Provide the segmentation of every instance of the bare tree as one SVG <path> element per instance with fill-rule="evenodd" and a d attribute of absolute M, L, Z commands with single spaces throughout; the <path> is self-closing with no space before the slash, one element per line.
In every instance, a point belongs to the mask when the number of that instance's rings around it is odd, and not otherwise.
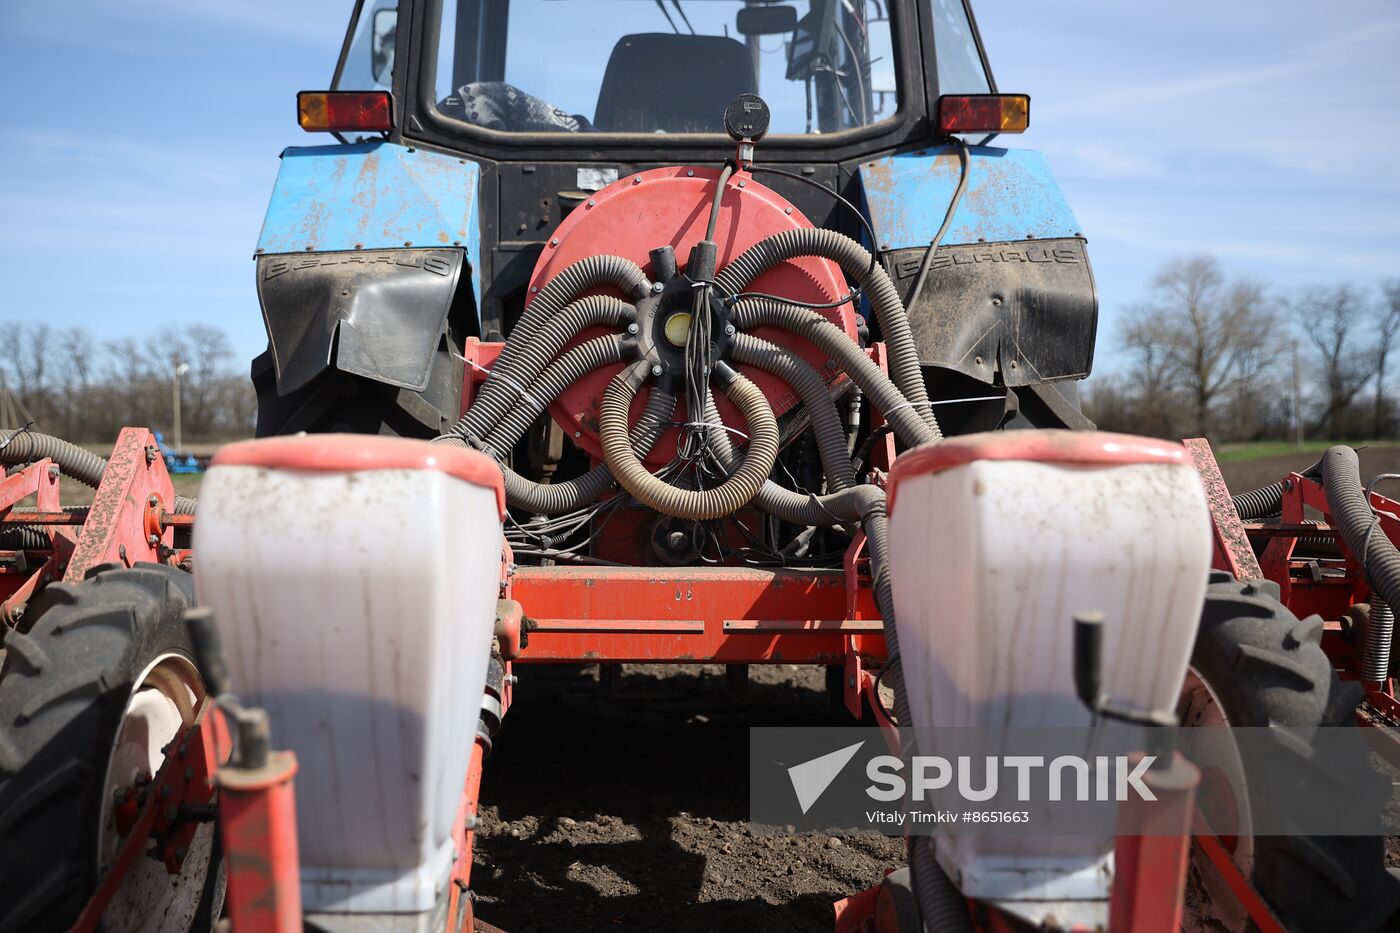
<path fill-rule="evenodd" d="M 1223 396 L 1248 397 L 1276 363 L 1278 346 L 1277 317 L 1265 302 L 1263 287 L 1246 280 L 1227 280 L 1214 257 L 1199 256 L 1168 263 L 1154 279 L 1148 300 L 1130 310 L 1122 326 L 1121 338 L 1135 359 L 1137 372 L 1144 384 L 1144 401 L 1149 411 L 1159 410 L 1163 400 L 1174 396 L 1190 413 L 1188 428 L 1202 435 L 1209 434 L 1215 426 L 1212 409 Z"/>
<path fill-rule="evenodd" d="M 1350 425 L 1346 416 L 1352 403 L 1374 376 L 1376 359 L 1374 354 L 1358 348 L 1354 333 L 1363 323 L 1364 302 L 1358 290 L 1346 284 L 1332 287 L 1316 286 L 1306 289 L 1289 302 L 1300 328 L 1312 345 L 1321 380 L 1325 406 L 1316 429 L 1327 431 L 1333 439 L 1347 436 Z"/>
<path fill-rule="evenodd" d="M 1372 436 L 1378 438 L 1385 436 L 1388 426 L 1388 414 L 1385 392 L 1386 388 L 1385 375 L 1389 356 L 1395 341 L 1400 334 L 1400 279 L 1394 279 L 1381 284 L 1382 299 L 1377 312 L 1375 348 L 1375 386 L 1372 425 Z"/>

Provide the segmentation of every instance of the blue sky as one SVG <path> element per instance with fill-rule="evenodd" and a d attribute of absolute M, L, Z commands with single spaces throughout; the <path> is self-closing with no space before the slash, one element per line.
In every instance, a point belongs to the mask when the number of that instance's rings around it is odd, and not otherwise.
<path fill-rule="evenodd" d="M 1176 255 L 1214 252 L 1229 270 L 1268 282 L 1281 292 L 1303 284 L 1348 280 L 1367 285 L 1400 273 L 1400 8 L 1393 0 L 1134 3 L 1082 0 L 1037 3 L 1002 1 L 977 5 L 981 27 L 1001 88 L 1032 94 L 1032 129 L 1016 144 L 1045 150 L 1088 237 L 1103 308 L 1100 363 L 1112 364 L 1113 324 L 1121 310 L 1142 296 L 1156 267 Z M 10 273 L 0 291 L 0 320 L 45 320 L 56 326 L 85 325 L 104 338 L 143 335 L 177 322 L 208 321 L 227 329 L 241 358 L 251 358 L 265 343 L 254 290 L 251 256 L 282 147 L 319 141 L 295 126 L 294 92 L 328 84 L 351 3 L 316 0 L 82 0 L 66 12 L 55 4 L 0 0 L 0 52 L 12 77 L 0 134 L 0 237 Z"/>

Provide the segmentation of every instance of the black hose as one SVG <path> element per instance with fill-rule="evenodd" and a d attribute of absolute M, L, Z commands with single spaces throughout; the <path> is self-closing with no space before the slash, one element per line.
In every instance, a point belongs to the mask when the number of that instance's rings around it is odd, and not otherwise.
<path fill-rule="evenodd" d="M 578 477 L 563 482 L 546 484 L 537 483 L 523 477 L 503 464 L 498 464 L 502 470 L 507 501 L 512 506 L 537 514 L 551 515 L 574 511 L 594 502 L 616 487 L 616 480 L 604 462 Z M 643 410 L 631 432 L 632 449 L 640 459 L 646 457 L 669 425 L 677 401 L 673 395 L 655 386 L 649 395 Z"/>
<path fill-rule="evenodd" d="M 723 167 L 716 183 L 716 188 L 712 201 L 707 226 L 707 231 L 704 239 L 709 242 L 714 240 L 722 198 L 726 184 L 734 172 L 736 166 L 731 162 L 726 162 Z"/>
<path fill-rule="evenodd" d="M 719 486 L 711 489 L 693 490 L 679 488 L 654 475 L 640 462 L 627 441 L 628 415 L 632 398 L 645 380 L 651 363 L 640 360 L 612 379 L 604 396 L 599 417 L 599 434 L 606 462 L 620 485 L 641 502 L 664 514 L 697 521 L 718 518 L 735 513 L 752 499 L 767 478 L 776 460 L 779 449 L 779 435 L 775 417 L 763 392 L 724 363 L 716 364 L 715 374 L 724 384 L 724 390 L 745 417 L 749 438 L 743 461 L 735 472 Z"/>
<path fill-rule="evenodd" d="M 481 437 L 490 430 L 564 346 L 586 328 L 598 325 L 614 325 L 635 319 L 635 307 L 612 296 L 595 295 L 582 298 L 564 308 L 534 330 L 529 336 L 518 341 L 513 337 L 507 341 L 470 408 L 448 433 L 467 440 Z"/>
<path fill-rule="evenodd" d="M 48 458 L 57 465 L 61 473 L 95 489 L 99 486 L 107 466 L 106 459 L 71 443 L 50 435 L 27 431 L 14 434 L 0 449 L 0 464 L 7 465 L 29 463 Z M 195 514 L 197 500 L 189 497 L 174 496 L 173 511 L 178 514 Z"/>
<path fill-rule="evenodd" d="M 760 241 L 729 262 L 716 277 L 716 284 L 722 294 L 736 295 L 759 274 L 786 260 L 806 256 L 815 256 L 835 261 L 847 276 L 862 286 L 869 297 L 889 350 L 892 379 L 928 426 L 937 432 L 937 423 L 930 406 L 918 353 L 903 304 L 893 283 L 882 267 L 871 263 L 871 253 L 849 237 L 833 231 L 815 228 L 802 228 L 780 232 Z"/>
<path fill-rule="evenodd" d="M 1321 458 L 1322 483 L 1333 522 L 1351 552 L 1362 564 L 1371 589 L 1391 607 L 1400 605 L 1400 553 L 1382 530 L 1361 483 L 1358 456 L 1352 448 L 1334 445 Z M 1362 679 L 1372 683 L 1384 681 L 1388 675 L 1394 620 L 1376 620 L 1377 613 L 1372 613 L 1372 624 L 1368 626 L 1362 662 Z"/>
<path fill-rule="evenodd" d="M 53 543 L 43 526 L 28 525 L 0 526 L 0 550 L 46 550 L 52 548 Z"/>
<path fill-rule="evenodd" d="M 1283 482 L 1279 481 L 1232 496 L 1237 513 L 1242 521 L 1256 521 L 1281 512 L 1283 492 Z M 1299 474 L 1308 477 L 1318 477 L 1321 465 L 1320 460 Z"/>
<path fill-rule="evenodd" d="M 791 331 L 824 351 L 846 371 L 869 399 L 872 406 L 884 415 L 906 446 L 912 447 L 940 440 L 942 436 L 930 406 L 915 407 L 882 370 L 840 329 L 816 312 L 770 299 L 753 299 L 742 302 L 735 307 L 734 324 L 742 330 L 767 324 Z M 921 417 L 919 411 L 929 413 L 927 418 Z"/>
<path fill-rule="evenodd" d="M 564 390 L 587 374 L 606 365 L 622 362 L 627 357 L 626 338 L 619 334 L 608 334 L 585 342 L 573 348 L 550 364 L 529 386 L 528 391 L 501 418 L 483 439 L 483 449 L 500 457 L 506 456 L 533 422 L 545 411 L 546 406 Z"/>
<path fill-rule="evenodd" d="M 1281 512 L 1283 491 L 1282 482 L 1276 482 L 1271 484 L 1241 493 L 1232 497 L 1235 508 L 1241 521 L 1252 521 Z"/>
<path fill-rule="evenodd" d="M 824 473 L 830 489 L 839 490 L 855 485 L 856 478 L 847 449 L 844 429 L 826 383 L 816 371 L 797 355 L 777 345 L 749 334 L 735 334 L 732 349 L 733 358 L 737 362 L 755 366 L 776 376 L 794 390 L 802 401 L 810 417 Z"/>

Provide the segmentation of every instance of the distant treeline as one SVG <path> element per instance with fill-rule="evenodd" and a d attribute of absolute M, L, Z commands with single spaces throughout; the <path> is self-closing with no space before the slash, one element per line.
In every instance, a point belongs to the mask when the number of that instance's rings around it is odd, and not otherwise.
<path fill-rule="evenodd" d="M 1400 400 L 1395 377 L 1400 367 L 1400 278 L 1370 286 L 1348 282 L 1278 293 L 1254 281 L 1228 275 L 1213 257 L 1201 256 L 1170 262 L 1156 275 L 1144 300 L 1133 306 L 1112 331 L 1099 335 L 1099 368 L 1083 389 L 1084 411 L 1103 429 L 1173 438 L 1204 435 L 1218 442 L 1294 438 L 1296 407 L 1305 436 L 1334 438 L 1391 438 L 1400 436 Z M 77 441 L 109 441 L 123 425 L 145 425 L 171 432 L 176 367 L 188 365 L 180 381 L 184 442 L 220 440 L 252 434 L 256 406 L 245 360 L 234 359 L 227 336 L 215 326 L 192 325 L 145 340 L 99 341 L 82 328 L 56 329 L 42 324 L 0 323 L 0 420 L 32 417 L 37 429 Z"/>
<path fill-rule="evenodd" d="M 163 431 L 171 442 L 176 368 L 182 364 L 188 367 L 179 378 L 183 442 L 219 440 L 252 435 L 256 405 L 248 373 L 248 361 L 234 358 L 226 333 L 208 325 L 189 325 L 139 342 L 133 339 L 100 341 L 84 328 L 57 329 L 43 324 L 7 322 L 0 325 L 0 421 L 33 419 L 37 430 L 77 442 L 108 442 L 126 425 L 140 425 Z"/>
<path fill-rule="evenodd" d="M 1319 285 L 1281 294 L 1249 279 L 1229 276 L 1213 257 L 1201 256 L 1170 262 L 1158 272 L 1145 299 L 1131 308 L 1113 332 L 1101 335 L 1100 348 L 1118 351 L 1085 385 L 1085 412 L 1104 429 L 1166 437 L 1207 436 L 1218 442 L 1292 438 L 1296 435 L 1295 408 L 1304 435 L 1334 438 L 1393 438 L 1400 432 L 1400 411 L 1395 382 L 1400 321 L 1400 278 L 1373 286 L 1355 283 Z"/>

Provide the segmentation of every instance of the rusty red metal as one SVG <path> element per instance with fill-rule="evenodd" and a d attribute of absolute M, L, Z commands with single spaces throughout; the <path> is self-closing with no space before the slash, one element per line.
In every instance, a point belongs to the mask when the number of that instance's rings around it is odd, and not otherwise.
<path fill-rule="evenodd" d="M 163 530 L 161 537 L 146 533 L 146 509 L 149 498 L 154 495 L 162 502 L 174 503 L 173 487 L 154 434 L 144 428 L 123 428 L 119 435 L 63 578 L 70 582 L 81 581 L 92 567 L 113 562 L 128 566 L 141 561 L 154 562 L 160 559 L 162 547 L 172 544 L 171 531 Z"/>
<path fill-rule="evenodd" d="M 221 767 L 215 776 L 219 792 L 219 810 L 228 878 L 226 904 L 234 929 L 271 933 L 293 933 L 302 929 L 302 919 L 293 778 L 298 768 L 293 752 L 271 752 L 263 768 Z"/>
<path fill-rule="evenodd" d="M 1249 880 L 1241 873 L 1232 856 L 1225 846 L 1212 832 L 1202 816 L 1196 811 L 1193 817 L 1194 840 L 1247 912 L 1255 928 L 1262 933 L 1286 933 L 1285 929 Z"/>
<path fill-rule="evenodd" d="M 179 875 L 185 854 L 202 819 L 194 813 L 210 805 L 214 793 L 210 777 L 221 758 L 216 736 L 222 727 L 221 719 L 207 701 L 193 724 L 179 732 L 164 750 L 164 763 L 145 788 L 126 788 L 124 798 L 113 810 L 116 827 L 126 838 L 114 861 L 71 928 L 69 933 L 88 933 L 98 928 L 106 909 L 138 858 L 146 856 L 152 840 L 159 842 L 156 854 L 174 878 Z"/>
<path fill-rule="evenodd" d="M 1240 580 L 1259 579 L 1263 574 L 1208 442 L 1205 438 L 1192 438 L 1181 442 L 1191 456 L 1200 475 L 1213 521 L 1215 554 L 1214 565 L 1216 569 L 1227 570 Z"/>
<path fill-rule="evenodd" d="M 1199 770 L 1179 753 L 1174 753 L 1167 767 L 1149 769 L 1142 779 L 1158 799 L 1151 803 L 1131 798 L 1119 807 L 1119 832 L 1115 845 L 1115 870 L 1110 905 L 1109 929 L 1142 933 L 1178 933 L 1181 924 L 1195 790 L 1200 779 Z M 1129 759 L 1134 763 L 1142 758 L 1140 754 Z"/>
<path fill-rule="evenodd" d="M 854 609 L 847 609 L 848 589 L 843 571 L 807 571 L 742 568 L 519 567 L 511 580 L 511 592 L 528 615 L 528 645 L 520 650 L 519 663 L 582 661 L 763 663 L 767 662 L 845 664 L 850 638 L 858 655 L 878 660 L 885 656 L 884 637 L 871 623 L 880 619 L 867 583 L 857 588 Z"/>
<path fill-rule="evenodd" d="M 473 928 L 469 921 L 459 925 L 459 919 L 464 912 L 459 906 L 461 899 L 468 898 L 466 912 L 470 912 L 469 886 L 475 830 L 478 818 L 480 786 L 485 755 L 485 745 L 479 738 L 473 746 L 465 785 L 452 831 L 456 856 L 452 870 L 448 909 L 448 933 L 471 932 Z"/>

